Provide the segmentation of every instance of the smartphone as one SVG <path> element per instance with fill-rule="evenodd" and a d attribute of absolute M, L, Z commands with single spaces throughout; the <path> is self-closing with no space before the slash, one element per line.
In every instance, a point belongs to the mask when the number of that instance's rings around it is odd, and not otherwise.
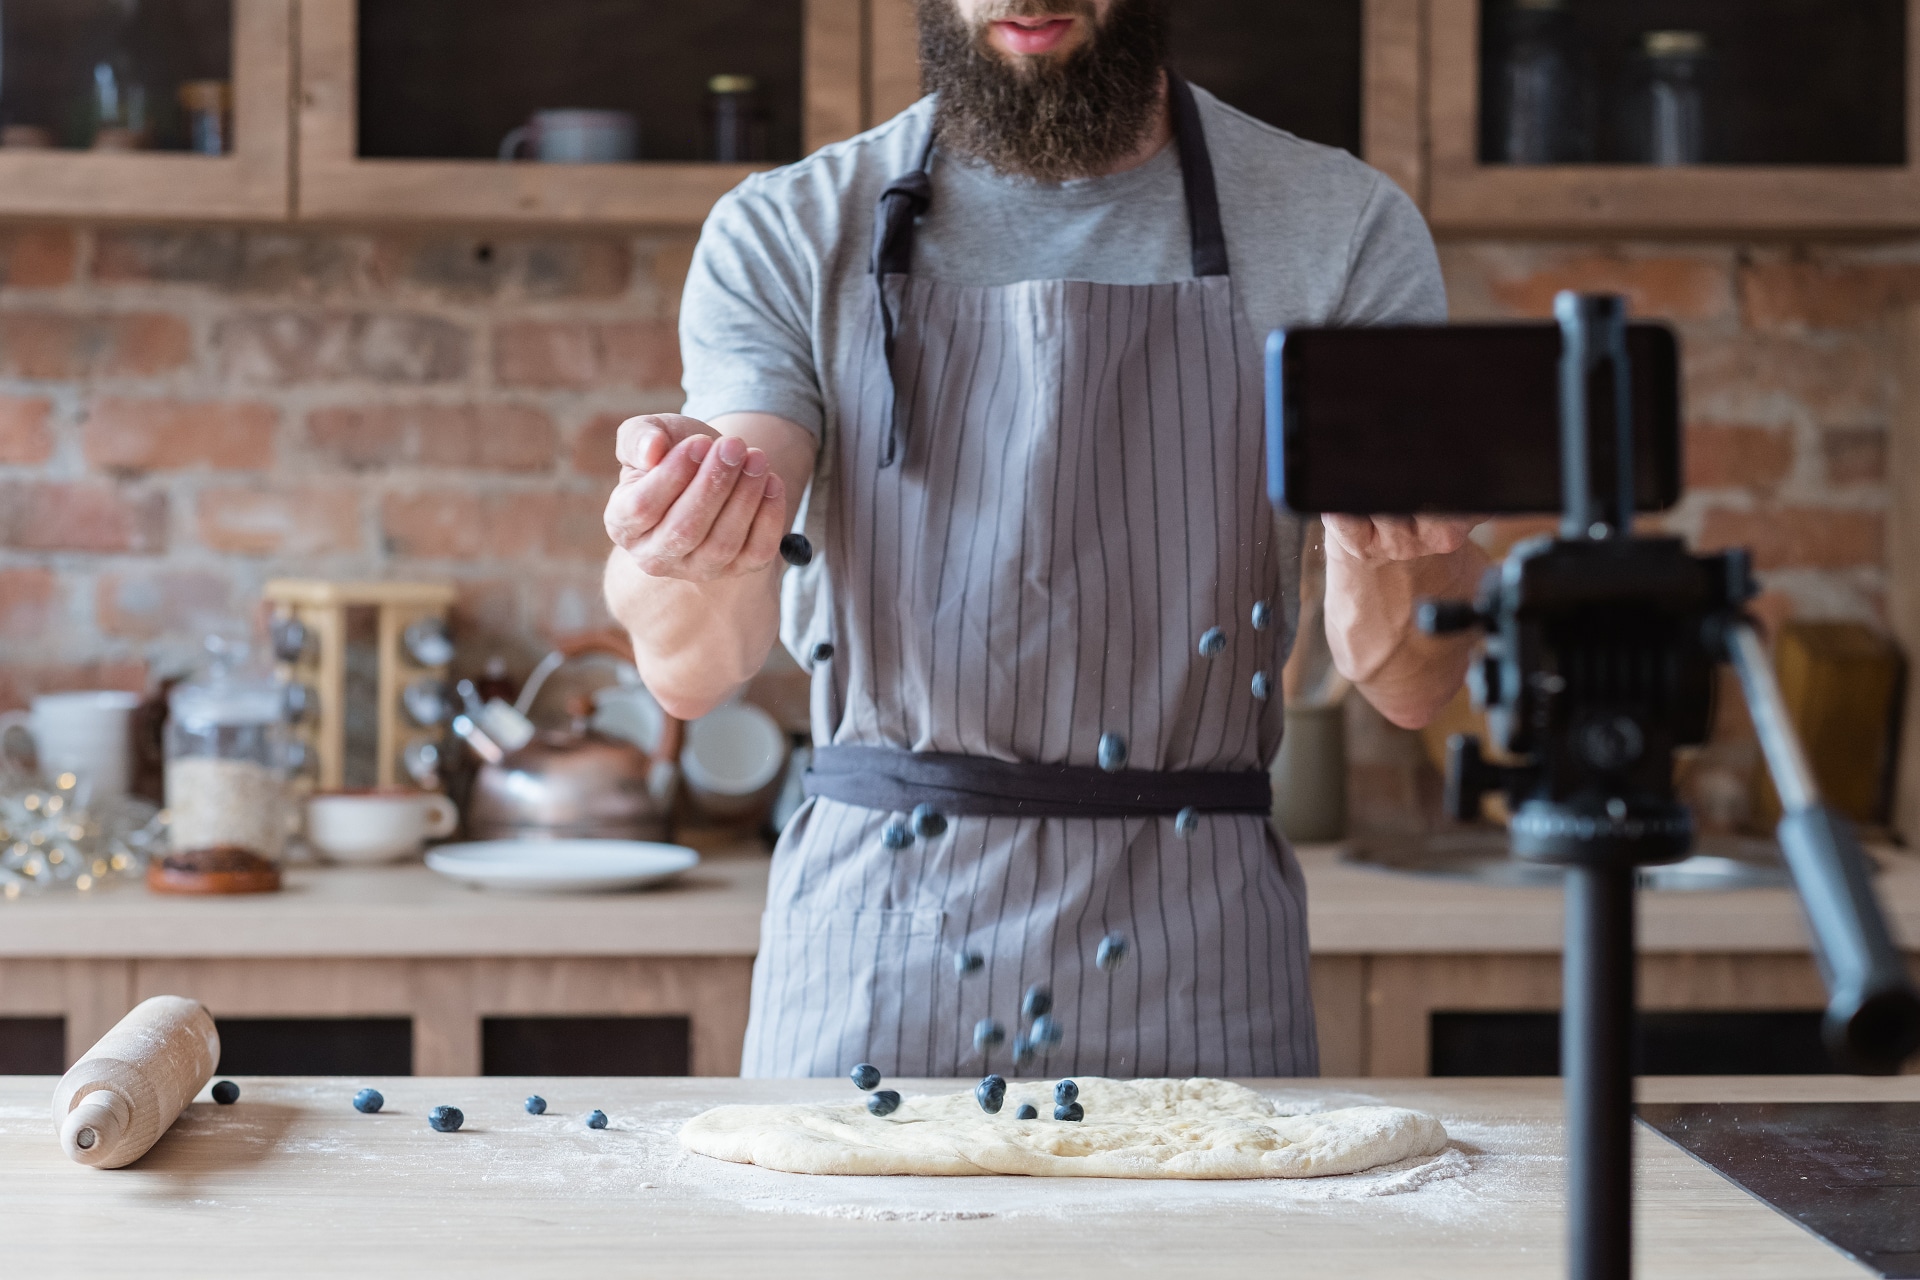
<path fill-rule="evenodd" d="M 1269 491 L 1273 503 L 1299 514 L 1524 514 L 1562 511 L 1558 383 L 1561 336 L 1557 325 L 1546 323 L 1290 330 L 1270 334 L 1266 354 Z M 1677 502 L 1681 488 L 1680 419 L 1677 342 L 1668 326 L 1633 322 L 1627 333 L 1635 446 L 1636 506 L 1641 511 L 1662 511 Z M 1611 419 L 1594 422 L 1593 465 L 1611 469 L 1615 446 Z"/>

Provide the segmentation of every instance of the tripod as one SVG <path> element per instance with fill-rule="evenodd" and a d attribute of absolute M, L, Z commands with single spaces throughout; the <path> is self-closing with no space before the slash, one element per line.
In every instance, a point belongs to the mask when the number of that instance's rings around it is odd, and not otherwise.
<path fill-rule="evenodd" d="M 1875 899 L 1863 853 L 1848 823 L 1823 805 L 1758 637 L 1741 609 L 1757 590 L 1743 549 L 1696 557 L 1676 538 L 1635 538 L 1636 458 L 1624 304 L 1618 297 L 1561 293 L 1554 306 L 1562 337 L 1560 404 L 1563 514 L 1559 535 L 1524 541 L 1488 573 L 1476 602 L 1423 602 L 1416 622 L 1429 635 L 1483 628 L 1489 638 L 1468 679 L 1496 742 L 1521 763 L 1490 763 L 1473 737 L 1457 736 L 1449 742 L 1446 801 L 1451 817 L 1473 821 L 1488 791 L 1507 796 L 1514 856 L 1566 868 L 1562 1062 L 1569 1148 L 1569 1274 L 1579 1280 L 1616 1280 L 1630 1275 L 1634 1000 L 1634 901 L 1637 869 L 1686 857 L 1694 835 L 1691 814 L 1673 793 L 1673 752 L 1707 738 L 1717 666 L 1734 666 L 1785 813 L 1777 834 L 1805 910 L 1829 1001 L 1822 1036 L 1843 1067 L 1889 1073 L 1920 1044 L 1920 1005 Z"/>

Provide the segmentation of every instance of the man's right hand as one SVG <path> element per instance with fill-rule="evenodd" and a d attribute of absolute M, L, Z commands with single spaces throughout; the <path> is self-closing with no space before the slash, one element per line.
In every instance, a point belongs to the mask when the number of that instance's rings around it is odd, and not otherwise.
<path fill-rule="evenodd" d="M 610 537 L 646 575 L 700 583 L 761 573 L 774 563 L 789 518 L 785 485 L 764 452 L 736 436 L 722 436 L 712 427 L 688 416 L 665 414 L 630 418 L 619 427 L 616 451 L 623 472 L 605 511 L 605 525 Z"/>

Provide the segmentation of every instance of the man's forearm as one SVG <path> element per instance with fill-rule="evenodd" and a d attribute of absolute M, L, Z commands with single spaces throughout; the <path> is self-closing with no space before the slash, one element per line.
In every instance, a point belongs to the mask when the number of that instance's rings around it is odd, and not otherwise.
<path fill-rule="evenodd" d="M 722 703 L 760 671 L 778 637 L 780 563 L 760 574 L 701 583 L 647 576 L 625 551 L 614 551 L 605 574 L 605 593 L 610 612 L 631 634 L 642 679 L 668 713 L 680 719 L 696 719 Z"/>
<path fill-rule="evenodd" d="M 1415 605 L 1424 598 L 1472 598 L 1490 560 L 1470 541 L 1452 552 L 1406 560 L 1359 560 L 1328 541 L 1325 613 L 1327 634 L 1336 666 L 1389 721 L 1406 728 L 1421 728 L 1454 694 L 1461 684 L 1476 638 L 1473 634 L 1430 638 L 1414 626 Z"/>

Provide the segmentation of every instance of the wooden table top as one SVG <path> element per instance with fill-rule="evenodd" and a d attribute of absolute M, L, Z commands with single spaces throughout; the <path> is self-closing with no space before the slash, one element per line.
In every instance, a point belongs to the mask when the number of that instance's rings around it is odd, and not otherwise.
<path fill-rule="evenodd" d="M 725 1164 L 681 1152 L 673 1138 L 683 1119 L 717 1102 L 850 1098 L 844 1081 L 241 1078 L 242 1098 L 231 1108 L 197 1101 L 146 1159 L 123 1171 L 90 1170 L 63 1158 L 49 1120 L 50 1078 L 0 1077 L 0 1167 L 8 1171 L 6 1271 L 11 1275 L 580 1277 L 597 1275 L 855 1277 L 1155 1276 L 1524 1277 L 1560 1276 L 1563 1224 L 1557 1081 L 1255 1081 L 1288 1098 L 1336 1104 L 1367 1098 L 1426 1109 L 1446 1122 L 1457 1146 L 1435 1181 L 1372 1175 L 1371 1195 L 1333 1178 L 1292 1183 L 1114 1183 L 1095 1180 L 811 1178 Z M 1683 1280 L 1863 1277 L 1863 1268 L 1644 1129 L 1638 1136 L 1639 1275 Z M 1871 1081 L 1831 1078 L 1643 1080 L 1647 1100 L 1920 1100 L 1920 1078 Z M 468 1125 L 457 1135 L 430 1132 L 423 1113 L 439 1102 L 462 1106 Z M 364 1083 L 384 1089 L 387 1112 L 360 1116 L 347 1100 Z M 526 1116 L 520 1098 L 536 1088 L 551 1101 L 548 1116 Z M 589 1131 L 579 1117 L 596 1106 L 613 1118 L 607 1131 Z"/>

